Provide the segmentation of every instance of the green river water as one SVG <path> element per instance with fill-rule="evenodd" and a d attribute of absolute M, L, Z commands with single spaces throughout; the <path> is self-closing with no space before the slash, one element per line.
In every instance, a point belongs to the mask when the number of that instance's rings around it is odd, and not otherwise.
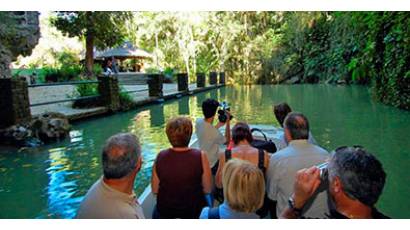
<path fill-rule="evenodd" d="M 394 218 L 410 218 L 410 183 L 408 171 L 410 164 L 410 141 L 408 137 L 410 130 L 410 113 L 372 101 L 367 88 L 356 86 L 302 85 L 290 86 L 239 86 L 222 88 L 166 102 L 115 115 L 83 121 L 74 124 L 69 138 L 61 142 L 34 149 L 12 150 L 0 149 L 0 218 L 72 218 L 89 187 L 101 176 L 101 163 L 100 154 L 102 145 L 107 138 L 115 133 L 129 131 L 139 135 L 142 143 L 144 165 L 136 180 L 135 192 L 139 195 L 149 183 L 152 165 L 158 151 L 169 146 L 164 130 L 164 123 L 170 118 L 179 114 L 189 115 L 194 119 L 201 116 L 201 102 L 209 97 L 228 101 L 236 120 L 243 120 L 253 124 L 265 124 L 278 125 L 272 113 L 272 104 L 287 101 L 294 110 L 302 112 L 308 117 L 313 135 L 322 147 L 331 150 L 339 146 L 359 144 L 375 154 L 382 163 L 387 174 L 387 181 L 382 195 L 377 206 L 384 213 Z"/>

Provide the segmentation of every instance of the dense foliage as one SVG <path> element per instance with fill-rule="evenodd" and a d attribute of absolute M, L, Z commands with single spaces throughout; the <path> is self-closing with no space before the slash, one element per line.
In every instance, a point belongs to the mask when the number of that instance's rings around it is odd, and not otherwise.
<path fill-rule="evenodd" d="M 305 23 L 302 27 L 295 26 L 289 27 L 285 26 L 283 32 L 284 38 L 281 42 L 281 52 L 287 52 L 284 61 L 289 57 L 295 57 L 289 66 L 297 66 L 303 71 L 297 71 L 293 75 L 299 77 L 302 82 L 343 82 L 370 85 L 373 89 L 374 96 L 382 102 L 404 109 L 410 109 L 410 30 L 408 26 L 410 22 L 410 15 L 406 12 L 323 12 L 319 13 L 286 13 L 284 25 L 288 23 Z M 306 15 L 308 20 L 303 22 Z M 301 41 L 300 43 L 294 41 Z"/>
<path fill-rule="evenodd" d="M 410 109 L 410 43 L 409 14 L 405 12 L 215 12 L 187 13 L 158 13 L 144 12 L 135 14 L 137 18 L 135 42 L 154 53 L 156 58 L 155 62 L 161 69 L 172 68 L 189 73 L 206 72 L 213 70 L 225 71 L 231 82 L 242 84 L 264 84 L 281 83 L 291 79 L 290 82 L 315 83 L 321 82 L 334 83 L 362 84 L 372 86 L 375 97 L 383 102 L 401 108 Z"/>

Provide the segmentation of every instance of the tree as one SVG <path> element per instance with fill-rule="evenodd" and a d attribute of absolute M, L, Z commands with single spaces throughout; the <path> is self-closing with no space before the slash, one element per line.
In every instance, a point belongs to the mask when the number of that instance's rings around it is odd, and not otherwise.
<path fill-rule="evenodd" d="M 71 37 L 77 36 L 85 40 L 86 46 L 85 65 L 86 63 L 86 72 L 88 76 L 92 76 L 93 62 L 94 46 L 99 49 L 103 49 L 120 44 L 127 38 L 127 22 L 133 19 L 132 12 L 109 12 L 71 11 L 69 12 L 57 12 L 54 17 L 51 17 L 51 23 L 65 34 Z"/>

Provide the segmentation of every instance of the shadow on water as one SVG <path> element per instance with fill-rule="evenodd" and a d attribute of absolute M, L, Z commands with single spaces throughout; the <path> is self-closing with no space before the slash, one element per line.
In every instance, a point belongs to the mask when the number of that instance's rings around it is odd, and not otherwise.
<path fill-rule="evenodd" d="M 390 216 L 397 218 L 410 218 L 410 198 L 407 194 L 410 189 L 410 183 L 407 171 L 410 165 L 409 151 L 410 147 L 407 134 L 410 129 L 410 113 L 372 101 L 367 88 L 356 86 L 291 85 L 289 86 L 237 86 L 222 88 L 150 106 L 146 106 L 136 110 L 105 117 L 92 119 L 74 124 L 69 138 L 61 142 L 34 149 L 20 150 L 0 149 L 0 218 L 73 218 L 82 199 L 89 188 L 101 175 L 101 148 L 108 137 L 119 132 L 131 132 L 139 136 L 142 147 L 144 162 L 142 169 L 136 178 L 135 191 L 139 195 L 149 183 L 151 175 L 151 168 L 157 153 L 162 149 L 170 147 L 164 130 L 166 120 L 178 115 L 185 115 L 195 119 L 202 114 L 201 103 L 209 97 L 227 101 L 237 121 L 242 120 L 255 124 L 265 124 L 278 125 L 272 113 L 272 105 L 282 102 L 288 102 L 295 111 L 301 111 L 308 117 L 313 134 L 320 145 L 329 150 L 342 145 L 360 144 L 376 155 L 382 162 L 388 177 L 384 192 L 377 207 Z"/>

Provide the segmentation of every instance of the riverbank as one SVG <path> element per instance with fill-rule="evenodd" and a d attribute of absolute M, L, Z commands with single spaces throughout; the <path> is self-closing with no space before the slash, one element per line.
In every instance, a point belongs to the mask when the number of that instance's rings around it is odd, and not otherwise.
<path fill-rule="evenodd" d="M 163 97 L 150 97 L 148 94 L 148 85 L 122 85 L 123 91 L 130 91 L 129 95 L 130 95 L 134 103 L 134 106 L 127 109 L 134 109 L 138 107 L 155 103 L 160 103 L 172 99 L 194 94 L 222 87 L 225 85 L 212 85 L 199 88 L 194 84 L 189 84 L 189 91 L 185 92 L 181 92 L 177 90 L 177 84 L 163 84 Z M 30 107 L 32 116 L 38 116 L 46 112 L 57 112 L 65 115 L 71 121 L 76 121 L 111 113 L 107 107 L 99 107 L 79 109 L 71 107 L 73 102 L 65 102 L 63 103 L 59 103 Z M 29 88 L 29 95 L 31 103 L 40 103 L 50 101 L 64 100 L 70 97 L 75 92 L 75 87 L 70 85 L 64 85 L 62 86 L 43 87 L 33 88 Z"/>

